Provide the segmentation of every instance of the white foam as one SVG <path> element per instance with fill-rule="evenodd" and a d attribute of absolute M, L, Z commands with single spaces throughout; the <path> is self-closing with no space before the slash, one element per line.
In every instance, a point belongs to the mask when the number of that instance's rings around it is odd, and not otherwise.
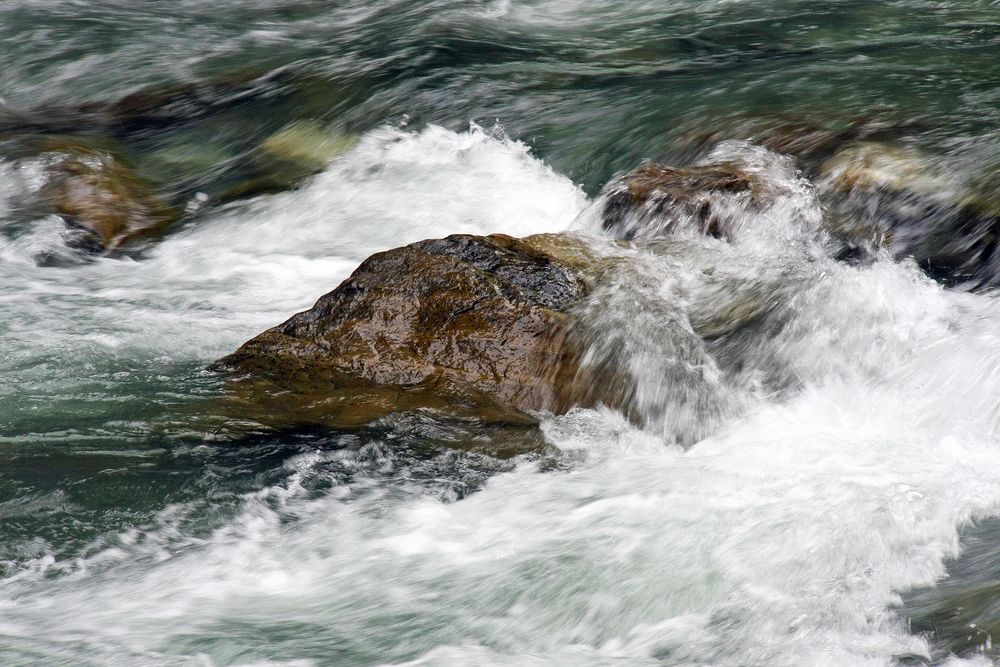
<path fill-rule="evenodd" d="M 683 246 L 693 254 L 653 256 L 648 266 L 665 266 L 685 294 L 667 310 L 679 318 L 718 297 L 698 273 L 706 262 L 737 279 L 769 247 L 783 262 L 760 270 L 764 285 L 784 279 L 778 328 L 737 352 L 748 371 L 777 367 L 795 381 L 780 395 L 755 395 L 742 412 L 687 450 L 666 445 L 662 431 L 638 429 L 612 410 L 577 410 L 544 423 L 545 436 L 565 453 L 555 470 L 526 461 L 460 502 L 446 503 L 403 473 L 392 483 L 364 471 L 366 457 L 393 457 L 391 448 L 306 455 L 288 461 L 289 480 L 244 497 L 239 513 L 206 538 L 184 533 L 171 507 L 143 539 L 128 535 L 59 578 L 45 553 L 33 569 L 0 583 L 0 657 L 15 665 L 30 655 L 49 664 L 339 664 L 493 664 L 888 665 L 897 654 L 928 655 L 926 640 L 911 635 L 890 609 L 901 590 L 935 581 L 958 548 L 958 529 L 973 518 L 1000 512 L 1000 364 L 998 296 L 945 292 L 908 265 L 884 259 L 865 269 L 818 260 L 805 242 L 782 254 L 783 235 L 761 234 L 728 250 L 715 241 Z M 302 192 L 261 200 L 167 239 L 145 263 L 101 261 L 92 266 L 47 272 L 16 261 L 3 269 L 25 285 L 24 302 L 7 302 L 14 314 L 49 324 L 51 338 L 31 340 L 49 353 L 68 345 L 73 327 L 87 329 L 86 353 L 125 354 L 129 347 L 199 356 L 238 336 L 215 329 L 258 327 L 291 303 L 307 306 L 320 282 L 335 281 L 373 249 L 454 231 L 535 231 L 565 228 L 585 203 L 579 191 L 516 145 L 476 130 L 458 134 L 432 128 L 417 134 L 386 130 L 374 134 Z M 323 476 L 333 463 L 356 468 L 355 481 L 317 496 L 302 479 Z M 674 290 L 653 290 L 649 298 L 677 299 Z M 11 340 L 29 341 L 28 327 Z M 160 338 L 145 341 L 143 327 Z"/>
<path fill-rule="evenodd" d="M 37 267 L 33 260 L 41 249 L 60 247 L 58 221 L 39 221 L 31 233 L 15 238 L 0 238 L 0 281 L 5 285 L 1 303 L 6 357 L 0 367 L 56 354 L 63 359 L 63 376 L 72 379 L 74 359 L 93 364 L 95 357 L 191 359 L 208 361 L 229 351 L 253 335 L 303 309 L 336 286 L 369 254 L 422 239 L 457 233 L 505 233 L 520 235 L 566 228 L 587 202 L 574 183 L 550 170 L 521 143 L 497 138 L 477 127 L 458 133 L 434 126 L 416 133 L 384 128 L 372 132 L 303 189 L 215 212 L 161 241 L 144 260 L 104 259 L 67 268 Z"/>
<path fill-rule="evenodd" d="M 956 296 L 949 333 L 901 358 L 882 378 L 833 374 L 786 403 L 767 405 L 686 451 L 670 447 L 609 411 L 578 410 L 545 423 L 547 437 L 572 455 L 570 469 L 545 474 L 528 464 L 493 478 L 482 492 L 448 505 L 413 488 L 403 494 L 377 485 L 360 495 L 331 494 L 312 499 L 295 480 L 343 454 L 310 455 L 289 462 L 296 474 L 291 483 L 249 496 L 241 516 L 206 541 L 151 563 L 139 548 L 130 560 L 69 582 L 39 580 L 18 594 L 16 612 L 6 615 L 6 632 L 75 637 L 97 661 L 140 655 L 152 665 L 190 654 L 195 636 L 212 648 L 199 652 L 217 664 L 229 662 L 232 628 L 242 628 L 237 650 L 262 657 L 338 662 L 367 649 L 389 664 L 512 664 L 887 665 L 895 654 L 927 655 L 925 640 L 910 635 L 889 609 L 900 591 L 942 577 L 944 559 L 958 552 L 957 527 L 1000 509 L 997 407 L 981 403 L 969 407 L 955 387 L 972 378 L 988 396 L 999 392 L 996 301 Z M 303 628 L 291 644 L 268 634 L 277 622 Z M 867 288 L 875 289 L 882 277 L 869 271 Z M 924 287 L 926 298 L 941 298 L 932 287 Z"/>

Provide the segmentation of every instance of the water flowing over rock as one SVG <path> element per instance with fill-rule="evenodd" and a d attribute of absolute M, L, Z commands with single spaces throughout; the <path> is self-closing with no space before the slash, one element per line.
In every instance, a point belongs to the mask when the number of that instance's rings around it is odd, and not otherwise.
<path fill-rule="evenodd" d="M 622 239 L 653 238 L 668 234 L 680 225 L 686 223 L 716 238 L 723 238 L 728 233 L 716 211 L 718 198 L 726 197 L 748 204 L 756 200 L 760 189 L 754 177 L 733 163 L 722 163 L 690 168 L 679 168 L 653 163 L 647 163 L 611 184 L 606 190 L 603 217 L 603 227 Z"/>
<path fill-rule="evenodd" d="M 897 258 L 912 257 L 930 275 L 949 284 L 963 283 L 973 287 L 995 285 L 1000 271 L 1000 261 L 995 252 L 1000 226 L 1000 212 L 989 186 L 958 180 L 946 161 L 935 161 L 929 156 L 905 147 L 882 143 L 864 142 L 847 146 L 823 164 L 817 183 L 822 194 L 832 202 L 829 227 L 861 253 L 870 255 L 884 248 Z"/>
<path fill-rule="evenodd" d="M 70 240 L 72 245 L 97 250 L 114 250 L 139 240 L 150 238 L 160 233 L 179 218 L 179 214 L 158 197 L 150 185 L 137 175 L 123 158 L 107 147 L 68 140 L 45 139 L 41 146 L 48 161 L 46 171 L 47 181 L 41 192 L 42 200 L 77 232 Z"/>
<path fill-rule="evenodd" d="M 722 142 L 736 140 L 748 141 L 777 153 L 794 157 L 799 167 L 810 176 L 814 175 L 821 164 L 845 146 L 861 141 L 869 142 L 893 140 L 922 127 L 920 118 L 898 118 L 888 109 L 879 109 L 877 113 L 865 116 L 850 115 L 844 116 L 828 108 L 803 114 L 738 114 L 718 119 L 698 118 L 677 129 L 674 152 L 688 159 L 697 159 Z"/>
<path fill-rule="evenodd" d="M 783 234 L 783 225 L 774 224 L 775 220 L 786 219 L 803 228 L 803 234 L 795 233 L 794 237 L 802 239 L 821 234 L 819 219 L 811 214 L 811 207 L 801 206 L 806 184 L 799 176 L 791 159 L 742 141 L 720 143 L 699 165 L 681 168 L 654 163 L 645 163 L 633 171 L 614 180 L 606 186 L 599 201 L 602 228 L 615 238 L 633 241 L 663 240 L 683 235 L 698 238 L 709 237 L 731 242 L 751 227 L 759 227 L 765 236 L 776 230 Z"/>
<path fill-rule="evenodd" d="M 818 202 L 787 158 L 744 143 L 721 148 L 712 167 L 677 170 L 657 167 L 642 170 L 643 178 L 665 177 L 676 193 L 684 186 L 693 198 L 720 194 L 702 186 L 724 182 L 721 197 L 735 193 L 742 198 L 718 206 L 718 221 L 731 243 L 723 243 L 706 228 L 688 227 L 689 234 L 656 236 L 678 218 L 666 216 L 650 220 L 651 237 L 628 242 L 553 233 L 517 239 L 506 236 L 455 236 L 416 243 L 369 257 L 349 279 L 307 311 L 256 337 L 214 366 L 229 374 L 225 414 L 260 425 L 295 428 L 298 423 L 357 428 L 391 414 L 428 410 L 441 416 L 501 423 L 533 424 L 535 411 L 563 412 L 573 407 L 602 404 L 621 410 L 631 420 L 681 445 L 698 441 L 722 419 L 746 408 L 746 393 L 761 385 L 776 393 L 793 386 L 795 371 L 776 361 L 768 373 L 756 367 L 755 358 L 771 358 L 741 332 L 748 327 L 770 329 L 774 338 L 792 316 L 781 305 L 789 298 L 780 287 L 796 275 L 809 281 L 815 260 L 824 257 Z M 734 391 L 725 390 L 726 380 L 745 376 Z M 689 204 L 674 196 L 672 205 Z"/>
<path fill-rule="evenodd" d="M 530 410 L 566 411 L 577 372 L 576 354 L 567 340 L 572 320 L 567 312 L 588 292 L 583 278 L 573 266 L 585 251 L 580 243 L 534 236 L 521 240 L 502 235 L 479 236 L 455 235 L 443 239 L 423 241 L 375 255 L 364 261 L 351 277 L 304 312 L 254 338 L 214 366 L 233 374 L 229 393 L 251 419 L 317 423 L 345 427 L 361 425 L 391 413 L 423 409 L 454 417 L 474 417 L 493 422 L 534 423 Z M 558 259 L 561 247 L 569 261 Z"/>
<path fill-rule="evenodd" d="M 5 0 L 0 11 L 0 667 L 259 665 L 863 667 L 982 667 L 1000 656 L 1000 337 L 1000 125 L 1000 26 L 996 2 L 429 1 L 425 2 Z M 163 203 L 184 216 L 160 230 Z"/>

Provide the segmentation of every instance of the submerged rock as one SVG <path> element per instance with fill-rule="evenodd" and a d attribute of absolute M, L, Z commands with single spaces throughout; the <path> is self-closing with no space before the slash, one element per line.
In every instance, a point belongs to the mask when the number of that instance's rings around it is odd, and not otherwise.
<path fill-rule="evenodd" d="M 357 142 L 357 137 L 340 131 L 335 128 L 313 121 L 295 121 L 269 136 L 252 151 L 245 167 L 246 177 L 228 188 L 219 195 L 219 200 L 226 201 L 280 192 L 298 187 L 307 179 L 324 170 L 334 159 L 350 150 Z"/>
<path fill-rule="evenodd" d="M 794 157 L 800 168 L 810 175 L 814 174 L 817 167 L 845 146 L 860 141 L 887 141 L 920 128 L 920 119 L 895 119 L 889 109 L 884 109 L 883 113 L 870 116 L 838 116 L 827 110 L 804 115 L 792 114 L 748 115 L 743 114 L 712 120 L 699 118 L 676 129 L 675 150 L 679 157 L 690 160 L 699 158 L 723 141 L 739 140 L 748 141 L 780 154 Z"/>
<path fill-rule="evenodd" d="M 1000 209 L 990 197 L 985 197 L 971 184 L 960 178 L 948 166 L 912 149 L 883 143 L 861 142 L 844 148 L 822 165 L 817 183 L 821 193 L 830 205 L 829 228 L 859 254 L 870 254 L 884 248 L 896 257 L 912 257 L 933 277 L 950 284 L 965 283 L 975 286 L 996 285 L 1000 279 L 1000 265 L 995 250 L 1000 229 Z"/>
<path fill-rule="evenodd" d="M 584 256 L 583 244 L 566 239 L 455 235 L 442 239 L 423 241 L 371 256 L 338 288 L 320 298 L 312 308 L 257 336 L 213 366 L 230 374 L 228 398 L 236 412 L 253 421 L 270 424 L 312 423 L 340 427 L 360 426 L 392 413 L 428 409 L 444 416 L 504 423 L 533 424 L 532 410 L 563 411 L 571 407 L 574 381 L 578 378 L 577 354 L 569 340 L 571 307 L 587 293 L 585 281 L 573 263 Z M 564 262 L 556 254 L 571 257 Z"/>
<path fill-rule="evenodd" d="M 356 137 L 344 134 L 317 122 L 297 121 L 287 125 L 279 131 L 266 138 L 261 144 L 260 148 L 270 159 L 297 164 L 303 172 L 314 173 L 321 171 L 336 157 L 346 152 L 357 143 Z"/>
<path fill-rule="evenodd" d="M 188 81 L 149 85 L 110 101 L 96 100 L 72 106 L 47 105 L 27 110 L 19 110 L 0 105 L 0 133 L 20 134 L 41 132 L 58 134 L 84 131 L 90 134 L 108 134 L 119 136 L 125 134 L 159 129 L 238 106 L 249 101 L 268 99 L 284 93 L 296 74 L 283 68 L 269 72 L 252 66 L 248 69 L 222 75 L 203 81 Z"/>
<path fill-rule="evenodd" d="M 40 192 L 43 203 L 60 216 L 78 233 L 72 241 L 74 245 L 94 250 L 113 250 L 138 240 L 157 235 L 180 217 L 178 212 L 170 207 L 158 196 L 150 185 L 138 176 L 124 159 L 111 148 L 97 144 L 88 144 L 75 140 L 48 138 L 40 144 L 46 160 L 46 183 Z"/>

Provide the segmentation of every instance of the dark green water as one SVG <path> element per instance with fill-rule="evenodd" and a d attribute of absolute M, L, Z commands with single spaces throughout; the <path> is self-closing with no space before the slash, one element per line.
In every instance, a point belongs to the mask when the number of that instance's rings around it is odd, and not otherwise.
<path fill-rule="evenodd" d="M 838 147 L 860 140 L 888 143 L 927 164 L 935 192 L 966 188 L 995 203 L 1000 163 L 1000 6 L 992 2 L 351 2 L 91 2 L 6 0 L 0 9 L 0 665 L 620 664 L 753 665 L 942 663 L 953 650 L 972 663 L 994 656 L 982 633 L 966 636 L 967 623 L 995 624 L 995 516 L 1000 513 L 1000 305 L 989 275 L 945 289 L 903 256 L 855 267 L 794 250 L 808 241 L 798 220 L 818 220 L 835 208 L 809 180 Z M 204 367 L 263 329 L 312 304 L 372 252 L 454 232 L 514 234 L 595 228 L 591 204 L 607 180 L 647 159 L 692 164 L 725 140 L 745 140 L 793 155 L 791 164 L 769 153 L 761 169 L 794 185 L 796 196 L 757 223 L 785 230 L 728 253 L 707 244 L 686 256 L 646 261 L 645 303 L 663 303 L 660 322 L 627 293 L 602 314 L 650 355 L 635 367 L 650 397 L 675 400 L 664 374 L 668 318 L 687 318 L 691 302 L 676 295 L 710 275 L 767 286 L 785 304 L 780 332 L 741 343 L 748 367 L 709 383 L 714 396 L 736 396 L 744 409 L 704 440 L 681 452 L 669 410 L 660 430 L 635 428 L 611 411 L 582 411 L 545 420 L 542 435 L 522 436 L 404 419 L 357 433 L 234 434 L 211 413 L 222 387 Z M 168 201 L 187 212 L 162 241 L 126 256 L 84 258 L 64 244 L 62 222 L 35 207 L 45 160 L 25 147 L 55 137 L 112 143 Z M 320 152 L 330 164 L 307 178 L 273 156 L 275 136 Z M 930 216 L 914 234 L 952 234 L 947 218 Z M 793 377 L 789 391 L 769 393 L 767 380 Z M 531 449 L 536 453 L 510 459 L 490 454 Z M 959 561 L 962 534 L 975 558 Z"/>

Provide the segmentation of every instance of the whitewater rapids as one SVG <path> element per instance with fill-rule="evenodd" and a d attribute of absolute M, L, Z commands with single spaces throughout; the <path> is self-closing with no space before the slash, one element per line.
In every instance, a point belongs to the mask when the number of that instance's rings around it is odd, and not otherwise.
<path fill-rule="evenodd" d="M 503 464 L 472 455 L 442 454 L 430 462 L 409 460 L 384 441 L 287 457 L 281 479 L 244 493 L 225 511 L 180 503 L 158 509 L 149 525 L 98 538 L 72 558 L 57 558 L 45 541 L 28 544 L 0 581 L 0 664 L 131 665 L 883 665 L 930 656 L 931 649 L 894 610 L 901 592 L 939 580 L 959 548 L 959 530 L 973 520 L 1000 514 L 1000 307 L 996 294 L 945 291 L 908 262 L 881 258 L 869 267 L 852 267 L 826 258 L 818 232 L 819 205 L 786 162 L 737 146 L 793 193 L 729 247 L 687 239 L 686 254 L 635 252 L 646 273 L 634 296 L 663 303 L 663 320 L 631 316 L 636 299 L 611 300 L 601 315 L 628 324 L 641 348 L 635 368 L 655 417 L 642 429 L 613 410 L 579 410 L 543 422 L 550 453 Z M 112 380 L 127 413 L 149 388 L 187 382 L 201 366 L 329 291 L 369 253 L 423 238 L 462 232 L 524 234 L 572 229 L 598 235 L 593 206 L 579 187 L 532 156 L 525 145 L 476 127 L 460 134 L 432 126 L 420 132 L 379 128 L 302 190 L 219 210 L 162 242 L 140 261 L 107 259 L 60 268 L 38 266 L 36 257 L 54 246 L 55 222 L 0 240 L 2 374 L 19 379 L 0 388 L 8 445 L 38 438 L 100 450 L 100 439 L 128 416 L 112 414 L 95 426 L 42 427 L 24 393 L 58 374 L 59 383 L 44 385 L 49 400 L 77 415 L 89 389 L 126 361 L 139 367 Z M 670 411 L 675 347 L 660 343 L 722 288 L 741 283 L 780 301 L 771 316 L 782 325 L 732 349 L 707 349 L 695 389 L 718 418 L 708 433 L 694 432 L 689 416 Z M 475 493 L 455 495 L 452 480 L 480 473 Z M 5 180 L 3 196 L 15 199 L 21 172 Z M 143 435 L 153 426 L 132 415 L 128 429 Z"/>

